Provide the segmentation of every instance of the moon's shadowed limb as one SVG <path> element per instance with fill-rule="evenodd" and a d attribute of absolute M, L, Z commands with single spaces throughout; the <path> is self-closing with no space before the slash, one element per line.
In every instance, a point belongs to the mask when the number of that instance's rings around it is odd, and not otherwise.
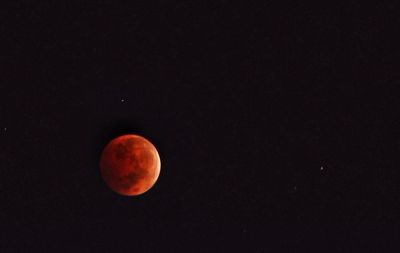
<path fill-rule="evenodd" d="M 108 186 L 116 192 L 123 195 L 138 195 L 144 193 L 152 187 L 158 178 L 160 171 L 160 159 L 157 151 L 155 148 L 149 141 L 142 137 L 137 135 L 123 135 L 112 140 L 104 149 L 101 157 L 100 164 L 101 173 Z"/>

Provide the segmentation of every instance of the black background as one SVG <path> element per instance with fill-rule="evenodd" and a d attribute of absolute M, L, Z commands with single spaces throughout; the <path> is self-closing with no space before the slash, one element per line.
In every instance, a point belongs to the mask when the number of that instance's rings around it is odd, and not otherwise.
<path fill-rule="evenodd" d="M 0 92 L 0 248 L 4 252 L 20 249 L 42 252 L 46 250 L 89 252 L 103 251 L 174 252 L 201 249 L 211 252 L 223 252 L 229 249 L 263 253 L 272 248 L 294 252 L 309 241 L 325 252 L 356 252 L 370 242 L 384 251 L 393 246 L 389 242 L 398 237 L 399 185 L 399 67 L 398 38 L 400 19 L 399 4 L 338 3 L 313 5 L 296 1 L 282 5 L 267 1 L 262 2 L 244 1 L 239 4 L 223 0 L 209 2 L 175 1 L 120 3 L 113 1 L 56 4 L 16 2 L 0 8 L 1 77 Z M 131 198 L 120 196 L 108 189 L 99 175 L 98 160 L 104 145 L 113 138 L 123 133 L 135 133 L 145 136 L 158 148 L 162 162 L 161 175 L 156 185 L 146 194 Z"/>

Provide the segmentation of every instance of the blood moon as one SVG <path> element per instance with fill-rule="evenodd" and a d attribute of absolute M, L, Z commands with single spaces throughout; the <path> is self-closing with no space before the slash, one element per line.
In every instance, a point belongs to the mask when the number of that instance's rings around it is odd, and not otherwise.
<path fill-rule="evenodd" d="M 139 195 L 149 190 L 155 183 L 159 177 L 161 165 L 159 154 L 153 144 L 145 138 L 138 135 L 131 134 L 127 134 L 118 137 L 110 141 L 103 150 L 100 161 L 100 168 L 101 174 L 107 185 L 114 191 L 122 195 L 129 196 Z"/>

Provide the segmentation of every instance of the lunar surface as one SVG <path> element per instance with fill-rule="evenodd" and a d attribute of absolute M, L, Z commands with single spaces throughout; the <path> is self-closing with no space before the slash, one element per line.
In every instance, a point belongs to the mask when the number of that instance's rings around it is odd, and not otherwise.
<path fill-rule="evenodd" d="M 100 161 L 100 168 L 101 174 L 107 185 L 114 191 L 122 195 L 129 196 L 139 195 L 144 193 L 150 189 L 155 183 L 159 177 L 161 164 L 159 155 L 153 144 L 146 139 L 140 136 L 132 134 L 127 134 L 116 138 L 107 144 L 102 153 Z"/>

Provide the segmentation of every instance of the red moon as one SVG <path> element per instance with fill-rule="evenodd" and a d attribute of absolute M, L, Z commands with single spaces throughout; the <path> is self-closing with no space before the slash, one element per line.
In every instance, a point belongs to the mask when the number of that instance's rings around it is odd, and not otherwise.
<path fill-rule="evenodd" d="M 127 134 L 118 137 L 110 141 L 103 150 L 100 161 L 100 168 L 101 174 L 107 185 L 114 191 L 122 195 L 129 196 L 133 196 L 142 194 L 149 190 L 154 185 L 158 178 L 160 173 L 161 164 L 159 155 L 156 149 L 152 143 L 146 139 L 138 135 L 131 134 Z"/>

